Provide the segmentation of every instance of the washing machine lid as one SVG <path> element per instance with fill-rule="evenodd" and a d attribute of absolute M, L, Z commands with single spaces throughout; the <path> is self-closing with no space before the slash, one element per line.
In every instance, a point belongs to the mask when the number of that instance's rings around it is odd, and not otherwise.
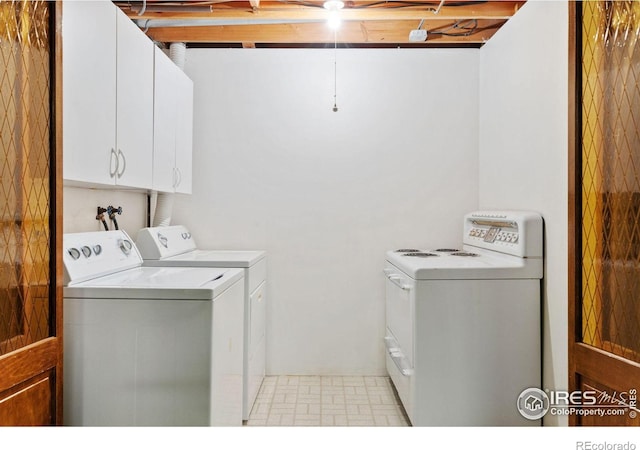
<path fill-rule="evenodd" d="M 227 269 L 205 268 L 167 267 L 139 267 L 73 284 L 64 288 L 64 298 L 99 298 L 122 299 L 212 300 L 244 276 L 242 269 L 233 268 Z"/>
<path fill-rule="evenodd" d="M 194 250 L 185 253 L 156 260 L 144 260 L 144 266 L 172 266 L 205 267 L 232 267 L 247 268 L 252 266 L 266 256 L 266 252 L 262 251 L 231 251 L 217 250 Z"/>

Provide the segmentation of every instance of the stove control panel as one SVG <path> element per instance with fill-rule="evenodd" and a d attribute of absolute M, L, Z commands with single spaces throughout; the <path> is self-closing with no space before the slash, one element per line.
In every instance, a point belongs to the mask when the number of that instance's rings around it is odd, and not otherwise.
<path fill-rule="evenodd" d="M 483 227 L 473 227 L 468 231 L 468 236 L 472 238 L 481 239 L 482 241 L 492 243 L 497 241 L 512 244 L 516 244 L 519 238 L 519 234 L 517 230 L 503 230 L 498 227 Z"/>
<path fill-rule="evenodd" d="M 464 243 L 478 247 L 522 257 L 542 257 L 542 219 L 540 215 L 534 212 L 518 211 L 479 211 L 465 215 L 464 232 Z"/>

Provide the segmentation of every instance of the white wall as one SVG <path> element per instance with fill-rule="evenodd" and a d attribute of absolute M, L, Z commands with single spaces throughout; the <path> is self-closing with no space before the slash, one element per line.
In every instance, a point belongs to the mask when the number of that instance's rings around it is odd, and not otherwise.
<path fill-rule="evenodd" d="M 338 113 L 333 113 L 334 50 L 188 49 L 185 71 L 194 80 L 194 174 L 193 196 L 176 196 L 172 223 L 187 224 L 201 248 L 266 249 L 269 255 L 267 372 L 274 374 L 383 374 L 384 288 L 382 272 L 385 251 L 406 246 L 428 247 L 459 244 L 462 214 L 477 207 L 478 163 L 478 49 L 430 50 L 413 49 L 337 50 Z"/>
<path fill-rule="evenodd" d="M 545 251 L 546 261 L 544 285 L 543 374 L 544 387 L 550 389 L 566 389 L 568 373 L 567 338 L 567 260 L 568 230 L 567 213 L 568 77 L 568 7 L 566 1 L 530 1 L 480 50 L 479 204 L 481 208 L 513 208 L 537 210 L 544 216 L 546 239 Z M 548 415 L 544 420 L 547 425 L 566 424 L 566 419 Z"/>
<path fill-rule="evenodd" d="M 139 229 L 145 226 L 146 221 L 147 201 L 147 194 L 134 191 L 84 188 L 65 186 L 63 190 L 63 232 L 68 233 L 94 231 L 100 231 L 104 230 L 102 223 L 96 219 L 97 206 L 105 208 L 112 206 L 116 208 L 122 207 L 123 211 L 121 215 L 116 215 L 116 220 L 120 229 L 125 230 L 134 240 Z M 114 224 L 106 217 L 107 224 L 111 230 L 115 229 Z"/>

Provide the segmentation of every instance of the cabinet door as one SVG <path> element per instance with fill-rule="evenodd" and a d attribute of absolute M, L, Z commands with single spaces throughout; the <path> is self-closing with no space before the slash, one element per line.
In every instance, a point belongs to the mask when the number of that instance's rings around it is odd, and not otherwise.
<path fill-rule="evenodd" d="M 177 110 L 179 113 L 176 123 L 176 155 L 175 159 L 176 171 L 176 181 L 175 190 L 180 193 L 191 194 L 192 190 L 192 146 L 193 124 L 193 82 L 180 69 L 177 75 L 175 91 L 178 93 L 177 104 Z"/>
<path fill-rule="evenodd" d="M 63 142 L 64 148 L 63 177 L 67 180 L 90 183 L 113 184 L 115 175 L 116 127 L 115 119 L 116 101 L 116 9 L 111 1 L 64 1 L 63 6 L 62 33 L 63 37 Z"/>
<path fill-rule="evenodd" d="M 176 71 L 180 70 L 163 51 L 156 47 L 155 51 L 154 74 L 154 121 L 153 160 L 153 189 L 162 192 L 174 192 L 175 178 L 175 155 L 176 133 L 176 108 L 177 96 L 175 89 Z"/>
<path fill-rule="evenodd" d="M 117 7 L 117 14 L 117 103 L 116 118 L 118 166 L 116 176 L 116 184 L 137 188 L 150 188 L 152 183 L 153 133 L 153 69 L 154 45 L 130 19 Z"/>

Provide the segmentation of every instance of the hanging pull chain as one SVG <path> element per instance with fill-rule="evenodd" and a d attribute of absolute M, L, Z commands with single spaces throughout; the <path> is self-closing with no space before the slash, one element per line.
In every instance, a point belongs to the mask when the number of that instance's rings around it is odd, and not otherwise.
<path fill-rule="evenodd" d="M 337 102 L 337 30 L 334 30 L 334 105 L 332 109 L 334 113 L 338 111 Z"/>

